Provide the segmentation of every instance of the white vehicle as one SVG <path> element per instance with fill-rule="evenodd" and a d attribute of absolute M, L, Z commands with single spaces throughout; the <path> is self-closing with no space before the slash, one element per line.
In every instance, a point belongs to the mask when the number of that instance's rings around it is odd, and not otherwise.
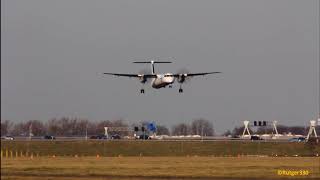
<path fill-rule="evenodd" d="M 182 84 L 187 80 L 185 79 L 190 78 L 196 76 L 202 76 L 210 74 L 215 74 L 220 73 L 222 72 L 215 72 L 195 73 L 179 73 L 175 74 L 171 73 L 157 74 L 155 72 L 154 64 L 163 63 L 171 63 L 173 62 L 163 61 L 155 61 L 151 60 L 153 61 L 142 61 L 132 62 L 134 63 L 151 64 L 151 74 L 130 74 L 110 73 L 105 73 L 103 74 L 109 75 L 138 78 L 142 84 L 146 84 L 147 80 L 151 79 L 151 84 L 152 88 L 158 89 L 167 87 L 168 86 L 171 88 L 176 79 L 178 83 L 180 83 L 179 93 L 183 93 Z M 143 88 L 139 91 L 143 94 L 145 92 Z"/>
<path fill-rule="evenodd" d="M 10 136 L 4 136 L 3 139 L 6 140 L 14 140 L 14 137 Z"/>

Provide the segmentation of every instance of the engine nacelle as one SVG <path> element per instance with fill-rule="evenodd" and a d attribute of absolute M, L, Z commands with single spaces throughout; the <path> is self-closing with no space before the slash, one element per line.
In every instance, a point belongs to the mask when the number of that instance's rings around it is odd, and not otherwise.
<path fill-rule="evenodd" d="M 180 74 L 177 80 L 178 80 L 179 83 L 183 83 L 185 81 L 186 77 L 186 75 L 184 74 Z"/>
<path fill-rule="evenodd" d="M 141 83 L 144 83 L 142 84 L 146 83 L 147 79 L 144 75 L 140 75 L 139 79 Z"/>

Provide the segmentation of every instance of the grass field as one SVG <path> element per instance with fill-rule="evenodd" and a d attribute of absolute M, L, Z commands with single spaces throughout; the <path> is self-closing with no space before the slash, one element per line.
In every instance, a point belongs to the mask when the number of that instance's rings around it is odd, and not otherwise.
<path fill-rule="evenodd" d="M 44 157 L 29 159 L 31 158 L 9 158 L 1 160 L 1 179 L 70 179 L 139 179 L 170 179 L 174 178 L 179 179 L 183 178 L 188 179 L 222 178 L 229 179 L 277 179 L 285 177 L 277 174 L 277 170 L 304 170 L 310 173 L 306 176 L 284 176 L 291 178 L 320 178 L 320 158 L 310 157 L 198 157 L 187 157 L 99 157 L 101 158 L 93 157 Z"/>
<path fill-rule="evenodd" d="M 1 141 L 1 150 L 5 151 L 6 150 L 13 151 L 13 154 L 29 153 L 38 154 L 41 156 L 50 156 L 54 155 L 59 156 L 96 156 L 96 155 L 112 157 L 121 155 L 122 156 L 195 156 L 193 155 L 202 156 L 230 156 L 247 155 L 288 156 L 315 156 L 316 154 L 320 154 L 320 145 L 311 145 L 304 143 L 295 143 L 283 142 L 279 143 L 275 142 L 259 142 L 221 141 L 204 142 L 198 141 L 180 141 L 176 142 L 152 141 Z"/>
<path fill-rule="evenodd" d="M 29 180 L 58 179 L 62 180 L 87 179 L 92 180 L 109 179 L 113 180 L 118 179 L 127 180 L 150 179 L 154 180 L 165 179 L 206 179 L 210 178 L 219 179 L 264 179 L 297 178 L 320 179 L 320 158 L 315 156 L 316 153 L 320 154 L 320 145 L 300 143 L 250 142 L 231 141 L 219 142 L 215 141 L 211 142 L 191 141 L 165 142 L 163 141 L 1 141 L 2 156 L 1 163 L 1 179 L 18 179 Z M 277 174 L 278 170 L 295 171 L 308 171 L 308 176 L 280 176 Z"/>

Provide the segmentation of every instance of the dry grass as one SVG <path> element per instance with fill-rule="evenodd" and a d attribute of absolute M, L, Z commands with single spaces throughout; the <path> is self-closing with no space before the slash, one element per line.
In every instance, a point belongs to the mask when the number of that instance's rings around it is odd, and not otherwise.
<path fill-rule="evenodd" d="M 186 156 L 188 155 L 209 156 L 213 155 L 218 156 L 224 156 L 228 155 L 235 156 L 239 154 L 260 155 L 266 155 L 270 156 L 274 155 L 283 156 L 291 156 L 295 155 L 304 156 L 313 156 L 316 154 L 320 154 L 320 146 L 315 145 L 313 146 L 303 143 L 277 142 L 255 142 L 247 141 L 249 142 L 233 141 L 214 141 L 210 142 L 190 141 L 171 142 L 163 141 L 1 141 L 1 150 L 10 150 L 15 153 L 16 151 L 25 153 L 27 152 L 35 154 L 45 155 L 74 156 L 72 155 L 91 156 L 98 154 L 102 156 L 116 156 L 120 155 L 127 156 L 138 156 L 141 154 L 144 156 Z"/>
<path fill-rule="evenodd" d="M 267 178 L 271 179 L 280 178 L 277 174 L 277 170 L 281 169 L 290 170 L 307 170 L 311 173 L 307 178 L 320 178 L 320 158 L 310 157 L 218 157 L 102 157 L 98 158 L 94 157 L 43 157 L 34 159 L 27 158 L 1 159 L 1 179 L 22 179 L 26 180 L 33 179 L 62 179 L 66 180 L 75 179 L 103 179 L 107 177 L 110 179 L 117 179 L 121 178 L 128 179 L 132 179 L 151 178 L 155 179 L 160 178 L 164 179 L 169 178 L 242 178 L 246 179 L 251 178 Z"/>

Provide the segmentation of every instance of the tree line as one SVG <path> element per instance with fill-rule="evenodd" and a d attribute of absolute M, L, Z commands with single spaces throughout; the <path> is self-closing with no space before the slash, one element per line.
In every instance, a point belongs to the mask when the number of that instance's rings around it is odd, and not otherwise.
<path fill-rule="evenodd" d="M 45 122 L 38 120 L 31 120 L 23 122 L 15 122 L 8 120 L 1 121 L 1 136 L 7 135 L 18 136 L 28 136 L 31 131 L 33 136 L 42 136 L 46 135 L 63 136 L 80 136 L 91 135 L 104 134 L 104 127 L 126 127 L 132 132 L 135 126 L 141 127 L 142 126 L 147 126 L 147 122 L 137 123 L 129 125 L 125 121 L 121 119 L 117 120 L 105 120 L 96 122 L 90 121 L 86 119 L 72 118 L 63 117 L 59 119 L 51 119 Z M 173 126 L 171 130 L 166 126 L 162 125 L 156 125 L 157 131 L 157 135 L 195 135 L 214 136 L 213 124 L 209 121 L 204 119 L 196 119 L 191 122 L 191 124 L 181 123 Z M 114 131 L 110 133 L 115 133 L 123 136 L 131 134 L 129 131 Z"/>
<path fill-rule="evenodd" d="M 46 135 L 63 136 L 78 136 L 93 135 L 104 134 L 104 127 L 127 127 L 131 132 L 127 131 L 116 131 L 110 132 L 125 136 L 131 134 L 135 126 L 147 126 L 147 122 L 137 123 L 129 125 L 127 122 L 121 119 L 117 120 L 106 120 L 94 122 L 86 119 L 61 117 L 60 119 L 51 119 L 47 121 L 33 120 L 22 122 L 15 122 L 8 120 L 1 121 L 1 136 L 7 135 L 18 136 L 29 136 L 30 129 L 33 136 L 42 136 Z M 191 123 L 179 123 L 174 125 L 170 128 L 164 125 L 157 125 L 157 135 L 172 135 L 176 136 L 187 135 L 192 135 L 211 136 L 215 135 L 213 125 L 209 120 L 200 118 L 192 120 Z M 297 126 L 290 126 L 278 125 L 277 129 L 279 134 L 288 134 L 288 133 L 304 135 L 308 134 L 309 127 Z M 236 127 L 232 130 L 228 130 L 221 135 L 226 136 L 230 135 L 233 136 L 242 135 L 244 128 L 243 126 L 239 127 Z M 251 129 L 251 134 L 269 134 L 274 131 L 269 127 L 260 127 L 252 131 Z M 315 131 L 320 132 L 320 126 L 317 126 Z"/>

